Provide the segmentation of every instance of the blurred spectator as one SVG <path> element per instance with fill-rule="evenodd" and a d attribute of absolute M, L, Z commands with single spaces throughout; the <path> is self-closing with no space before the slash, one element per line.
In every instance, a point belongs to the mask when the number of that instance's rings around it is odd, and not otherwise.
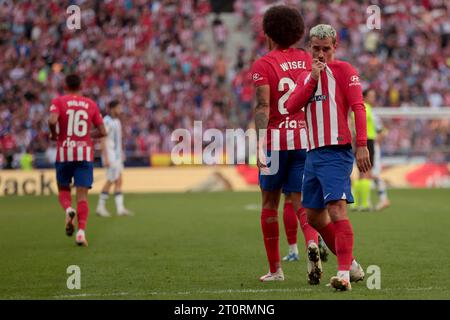
<path fill-rule="evenodd" d="M 31 153 L 27 152 L 26 152 L 22 154 L 20 158 L 20 169 L 27 171 L 31 170 L 33 167 L 33 156 Z"/>
<path fill-rule="evenodd" d="M 0 144 L 1 153 L 4 155 L 5 162 L 4 167 L 6 169 L 13 169 L 13 166 L 14 156 L 17 150 L 16 145 L 16 141 L 15 137 L 11 134 L 7 133 L 1 137 Z"/>

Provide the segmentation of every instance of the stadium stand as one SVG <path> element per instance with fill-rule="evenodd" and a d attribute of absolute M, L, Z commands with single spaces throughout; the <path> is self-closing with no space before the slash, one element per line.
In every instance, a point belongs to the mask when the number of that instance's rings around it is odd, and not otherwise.
<path fill-rule="evenodd" d="M 0 168 L 19 168 L 23 154 L 34 156 L 34 167 L 50 166 L 55 155 L 53 144 L 48 140 L 46 120 L 50 99 L 62 91 L 64 73 L 75 70 L 83 76 L 84 94 L 94 99 L 103 111 L 110 100 L 119 99 L 125 107 L 125 147 L 129 165 L 148 165 L 149 154 L 170 153 L 174 143 L 170 138 L 172 131 L 178 127 L 192 130 L 194 120 L 203 120 L 203 128 L 246 128 L 252 121 L 251 110 L 253 91 L 247 70 L 257 55 L 264 54 L 264 37 L 259 27 L 264 9 L 275 1 L 234 1 L 234 13 L 214 14 L 208 0 L 163 1 L 79 1 L 82 14 L 81 30 L 66 29 L 67 8 L 71 1 L 17 1 L 0 0 L 0 152 Z M 435 108 L 450 106 L 450 27 L 448 2 L 444 0 L 370 1 L 370 4 L 379 4 L 382 10 L 382 30 L 367 30 L 365 23 L 369 1 L 284 1 L 301 8 L 307 27 L 322 22 L 335 25 L 339 34 L 339 58 L 350 60 L 359 70 L 365 88 L 372 87 L 378 91 L 377 105 L 387 107 L 416 106 Z M 448 120 L 416 120 L 413 124 L 396 119 L 385 122 L 390 135 L 381 148 L 386 155 L 413 151 L 420 154 L 426 152 L 426 146 L 440 145 L 447 148 L 450 144 L 450 125 Z"/>

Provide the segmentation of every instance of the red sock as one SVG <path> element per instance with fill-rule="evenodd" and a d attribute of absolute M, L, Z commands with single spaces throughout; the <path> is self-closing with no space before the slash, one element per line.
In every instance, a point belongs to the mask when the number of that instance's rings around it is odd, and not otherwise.
<path fill-rule="evenodd" d="M 336 255 L 335 242 L 335 228 L 334 223 L 331 222 L 323 228 L 319 230 L 319 232 L 323 239 L 325 243 L 332 253 Z"/>
<path fill-rule="evenodd" d="M 270 272 L 275 273 L 280 266 L 279 241 L 278 213 L 277 210 L 263 209 L 261 217 L 261 223 L 264 240 L 265 247 L 270 267 Z"/>
<path fill-rule="evenodd" d="M 88 202 L 84 200 L 85 201 L 79 201 L 77 206 L 78 224 L 78 229 L 86 230 L 86 225 L 89 213 L 89 211 Z"/>
<path fill-rule="evenodd" d="M 297 243 L 297 239 L 298 223 L 296 215 L 293 206 L 293 204 L 289 202 L 285 202 L 283 212 L 283 218 L 284 224 L 287 240 L 289 245 L 293 245 Z"/>
<path fill-rule="evenodd" d="M 300 224 L 305 240 L 306 247 L 307 247 L 310 241 L 314 241 L 317 245 L 318 243 L 318 233 L 312 226 L 308 224 L 307 219 L 306 211 L 304 208 L 300 208 L 297 213 L 297 216 L 300 222 Z"/>
<path fill-rule="evenodd" d="M 354 238 L 352 226 L 349 220 L 341 220 L 334 222 L 336 238 L 335 239 L 335 244 L 336 252 L 338 263 L 338 270 L 344 271 L 345 270 L 350 270 L 353 257 L 353 250 Z"/>
<path fill-rule="evenodd" d="M 71 197 L 71 193 L 70 188 L 62 188 L 64 189 L 59 189 L 58 196 L 58 197 L 60 204 L 63 208 L 65 210 L 70 207 L 71 207 L 71 201 L 72 201 Z"/>

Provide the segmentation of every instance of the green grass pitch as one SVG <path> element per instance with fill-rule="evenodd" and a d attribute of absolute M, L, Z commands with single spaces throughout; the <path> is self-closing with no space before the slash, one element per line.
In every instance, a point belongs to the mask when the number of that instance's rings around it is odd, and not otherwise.
<path fill-rule="evenodd" d="M 98 218 L 94 213 L 97 197 L 90 197 L 91 212 L 87 233 L 90 247 L 86 248 L 76 247 L 74 239 L 64 235 L 64 216 L 55 197 L 0 197 L 0 299 L 251 299 L 450 299 L 450 213 L 449 190 L 437 190 L 391 190 L 390 194 L 393 205 L 381 213 L 350 213 L 355 233 L 355 255 L 366 270 L 370 264 L 381 267 L 381 290 L 368 290 L 366 282 L 354 284 L 352 292 L 335 292 L 325 285 L 336 269 L 336 258 L 330 254 L 329 262 L 324 264 L 324 278 L 320 286 L 309 286 L 306 281 L 306 261 L 303 253 L 300 262 L 283 263 L 286 281 L 275 283 L 261 283 L 257 280 L 268 268 L 263 247 L 259 216 L 259 193 L 163 194 L 126 195 L 125 202 L 137 214 L 133 217 Z M 68 275 L 65 271 L 70 264 L 81 268 L 81 290 L 69 290 L 66 285 Z M 286 254 L 287 248 L 283 227 L 280 223 L 281 254 Z M 299 248 L 304 249 L 303 235 L 299 232 Z M 107 206 L 114 211 L 112 198 Z"/>

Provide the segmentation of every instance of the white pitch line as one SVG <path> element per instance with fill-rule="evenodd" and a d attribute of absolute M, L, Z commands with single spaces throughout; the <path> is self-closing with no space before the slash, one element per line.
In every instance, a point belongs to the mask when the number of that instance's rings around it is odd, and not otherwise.
<path fill-rule="evenodd" d="M 124 296 L 150 296 L 173 295 L 213 294 L 224 294 L 247 293 L 272 293 L 276 292 L 281 293 L 308 292 L 312 292 L 316 289 L 302 288 L 293 289 L 291 288 L 287 288 L 285 289 L 240 289 L 205 290 L 177 292 L 156 292 L 158 291 L 137 293 L 125 292 L 110 293 L 102 294 L 90 293 L 67 295 L 63 295 L 53 296 L 55 299 L 92 297 Z M 379 291 L 420 291 L 443 290 L 447 290 L 450 288 L 420 287 L 416 288 L 383 288 L 379 290 L 367 290 L 370 291 L 376 292 Z"/>

